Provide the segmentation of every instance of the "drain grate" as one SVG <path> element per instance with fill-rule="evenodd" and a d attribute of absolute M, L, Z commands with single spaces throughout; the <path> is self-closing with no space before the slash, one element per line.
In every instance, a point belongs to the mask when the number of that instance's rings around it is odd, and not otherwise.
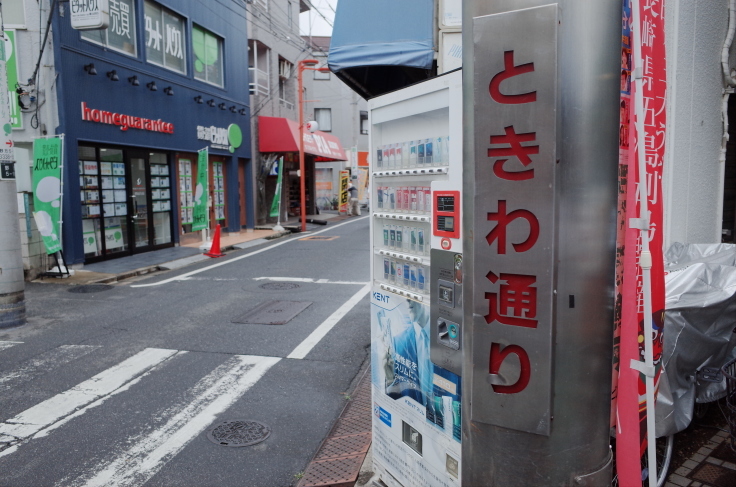
<path fill-rule="evenodd" d="M 315 460 L 311 462 L 304 474 L 304 476 L 300 482 L 298 487 L 323 486 L 353 486 L 365 458 L 365 454 L 359 454 L 324 460 Z"/>
<path fill-rule="evenodd" d="M 339 238 L 339 236 L 310 236 L 302 238 L 298 239 L 301 241 L 309 240 L 330 241 Z"/>
<path fill-rule="evenodd" d="M 369 449 L 371 442 L 371 433 L 367 432 L 357 434 L 326 438 L 319 451 L 313 459 L 318 460 L 328 458 L 339 457 L 362 453 L 365 454 Z"/>
<path fill-rule="evenodd" d="M 295 283 L 289 282 L 269 282 L 259 286 L 260 288 L 268 290 L 291 290 L 295 289 L 300 288 L 300 285 Z"/>
<path fill-rule="evenodd" d="M 103 284 L 91 284 L 89 285 L 79 285 L 73 286 L 68 289 L 68 292 L 73 293 L 80 293 L 84 294 L 101 292 L 111 290 L 115 286 Z"/>
<path fill-rule="evenodd" d="M 727 468 L 709 463 L 702 463 L 690 476 L 692 479 L 709 484 L 715 487 L 733 487 L 736 483 L 736 470 L 732 470 Z"/>
<path fill-rule="evenodd" d="M 287 323 L 312 304 L 312 302 L 284 301 L 267 301 L 258 306 L 242 316 L 230 321 L 234 323 L 247 324 L 282 325 Z"/>
<path fill-rule="evenodd" d="M 247 420 L 232 420 L 230 421 L 223 421 L 210 430 L 207 434 L 208 438 L 214 443 L 222 446 L 233 447 L 239 447 L 250 446 L 261 442 L 267 439 L 270 435 L 271 431 L 270 427 L 257 421 Z"/>

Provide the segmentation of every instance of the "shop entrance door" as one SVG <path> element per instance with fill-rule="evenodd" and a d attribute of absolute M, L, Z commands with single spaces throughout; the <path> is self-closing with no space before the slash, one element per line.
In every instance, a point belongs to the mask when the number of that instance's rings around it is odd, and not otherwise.
<path fill-rule="evenodd" d="M 129 211 L 129 223 L 131 248 L 132 252 L 143 252 L 149 250 L 152 244 L 151 226 L 152 216 L 152 209 L 149 194 L 149 181 L 146 169 L 147 165 L 147 154 L 143 153 L 130 152 L 130 164 L 131 192 L 129 196 L 131 200 L 131 211 Z"/>

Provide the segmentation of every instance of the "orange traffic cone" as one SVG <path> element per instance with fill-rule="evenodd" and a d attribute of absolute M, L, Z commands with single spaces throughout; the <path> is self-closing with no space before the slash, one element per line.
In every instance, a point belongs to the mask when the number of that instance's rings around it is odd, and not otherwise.
<path fill-rule="evenodd" d="M 205 255 L 213 258 L 222 257 L 226 255 L 221 252 L 220 245 L 220 230 L 221 232 L 220 224 L 217 224 L 210 251 L 204 254 Z"/>

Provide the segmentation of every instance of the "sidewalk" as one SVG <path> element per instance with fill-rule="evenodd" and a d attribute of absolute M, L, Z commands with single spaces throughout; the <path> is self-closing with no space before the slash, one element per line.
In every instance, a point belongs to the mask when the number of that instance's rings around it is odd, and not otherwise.
<path fill-rule="evenodd" d="M 80 269 L 75 269 L 71 276 L 62 278 L 54 277 L 39 277 L 33 282 L 74 285 L 95 284 L 106 284 L 159 271 L 177 269 L 190 264 L 212 259 L 203 253 L 209 250 L 209 242 L 205 251 L 201 250 L 203 242 L 195 242 L 189 244 L 152 251 L 85 265 Z M 243 230 L 239 233 L 222 234 L 220 242 L 221 252 L 244 249 L 265 243 L 269 240 L 284 236 L 300 230 L 300 219 L 293 218 L 287 222 L 282 222 L 283 231 L 273 231 L 274 223 L 256 227 L 250 231 Z M 348 218 L 335 212 L 317 215 L 307 215 L 307 219 L 332 222 L 340 221 Z M 307 231 L 313 231 L 325 228 L 325 225 L 307 223 Z"/>

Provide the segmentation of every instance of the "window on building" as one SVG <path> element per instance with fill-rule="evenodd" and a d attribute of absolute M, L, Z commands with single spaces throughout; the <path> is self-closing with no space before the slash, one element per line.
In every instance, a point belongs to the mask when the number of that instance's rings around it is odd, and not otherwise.
<path fill-rule="evenodd" d="M 194 25 L 192 29 L 192 45 L 194 53 L 194 74 L 195 78 L 218 86 L 223 86 L 223 43 L 221 38 L 206 30 L 198 26 Z"/>
<path fill-rule="evenodd" d="M 24 6 L 24 0 L 4 0 L 2 3 L 2 8 L 3 26 L 6 28 L 26 28 Z"/>
<path fill-rule="evenodd" d="M 319 71 L 320 70 L 317 70 L 313 71 L 315 80 L 329 80 L 331 76 L 331 74 L 329 71 L 324 73 Z M 324 58 L 324 62 L 321 62 L 319 68 L 322 68 L 327 66 L 326 58 L 325 60 Z M 319 59 L 321 58 L 316 58 Z"/>
<path fill-rule="evenodd" d="M 270 92 L 270 50 L 267 46 L 260 42 L 252 39 L 249 43 L 249 48 L 248 52 L 250 93 L 254 95 L 259 95 L 268 96 Z"/>
<path fill-rule="evenodd" d="M 293 64 L 283 58 L 279 58 L 279 103 L 290 110 L 294 108 L 294 88 L 292 78 L 293 68 Z"/>
<path fill-rule="evenodd" d="M 109 28 L 100 30 L 91 30 L 81 31 L 81 37 L 86 40 L 96 43 L 117 51 L 134 56 L 137 56 L 136 33 L 136 23 L 135 0 L 110 0 L 109 5 Z"/>
<path fill-rule="evenodd" d="M 366 111 L 360 111 L 360 133 L 366 135 L 368 134 L 368 112 Z"/>
<path fill-rule="evenodd" d="M 331 113 L 331 109 L 327 108 L 315 108 L 314 114 L 315 116 L 315 120 L 318 124 L 318 128 L 320 131 L 329 132 L 331 131 L 332 124 Z"/>
<path fill-rule="evenodd" d="M 181 17 L 154 2 L 146 0 L 144 6 L 145 11 L 146 55 L 148 62 L 182 73 L 186 73 L 185 20 Z"/>

